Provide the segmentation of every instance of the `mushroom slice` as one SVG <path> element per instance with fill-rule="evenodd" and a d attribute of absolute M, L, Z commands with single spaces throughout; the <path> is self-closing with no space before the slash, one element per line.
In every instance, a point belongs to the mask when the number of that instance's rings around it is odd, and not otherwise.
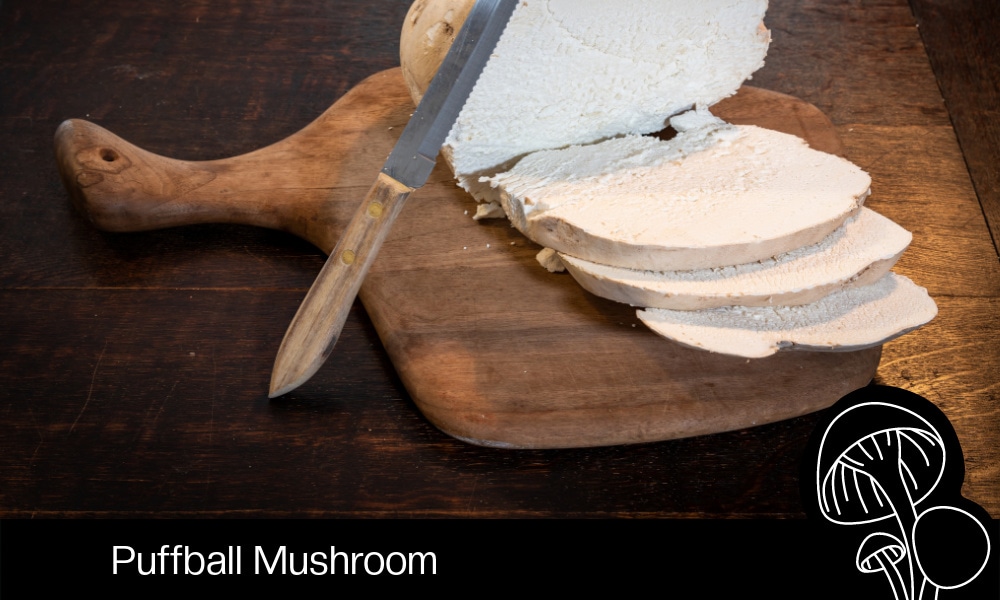
<path fill-rule="evenodd" d="M 535 152 L 521 159 L 513 169 L 484 180 L 497 188 L 501 203 L 514 226 L 535 243 L 597 263 L 644 270 L 685 270 L 720 267 L 762 260 L 819 242 L 858 213 L 871 188 L 869 175 L 845 159 L 809 148 L 802 138 L 749 125 L 730 125 L 694 110 L 670 121 L 684 131 L 667 141 L 641 136 L 626 136 L 594 144 Z"/>
<path fill-rule="evenodd" d="M 763 358 L 785 349 L 798 349 L 828 351 L 849 351 L 876 346 L 925 324 L 937 314 L 937 307 L 926 291 L 907 278 L 891 272 L 872 285 L 838 291 L 813 303 L 800 306 L 750 307 L 738 306 L 689 311 L 650 308 L 637 312 L 638 318 L 656 333 L 690 347 L 750 358 Z"/>
<path fill-rule="evenodd" d="M 684 271 L 642 271 L 600 264 L 560 253 L 562 262 L 581 286 L 595 295 L 635 306 L 687 310 L 737 305 L 747 306 L 799 305 L 814 302 L 839 289 L 871 284 L 887 274 L 913 238 L 911 234 L 890 220 L 867 208 L 862 208 L 860 213 L 819 243 L 756 262 L 732 266 Z"/>

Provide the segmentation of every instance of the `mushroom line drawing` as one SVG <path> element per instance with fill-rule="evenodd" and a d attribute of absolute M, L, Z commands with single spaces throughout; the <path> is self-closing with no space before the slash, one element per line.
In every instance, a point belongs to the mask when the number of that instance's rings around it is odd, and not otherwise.
<path fill-rule="evenodd" d="M 816 468 L 813 474 L 803 470 L 802 493 L 810 512 L 830 524 L 858 527 L 861 534 L 850 538 L 857 548 L 853 566 L 862 574 L 883 573 L 896 600 L 938 600 L 944 590 L 963 588 L 981 576 L 990 563 L 992 548 L 989 513 L 961 495 L 965 467 L 961 445 L 952 423 L 940 409 L 922 396 L 899 388 L 873 384 L 846 395 L 820 423 L 811 438 L 804 469 Z M 962 593 L 980 595 L 991 583 L 987 578 Z"/>
<path fill-rule="evenodd" d="M 991 550 L 989 535 L 984 525 L 967 511 L 951 506 L 936 506 L 923 511 L 914 524 L 911 536 L 914 558 L 923 577 L 919 598 L 923 600 L 928 589 L 933 588 L 933 598 L 937 599 L 941 590 L 957 589 L 964 586 L 977 578 L 987 566 Z M 920 552 L 922 536 L 918 535 L 931 519 L 945 519 L 945 526 L 938 523 L 937 527 L 945 527 L 952 531 L 965 528 L 967 546 L 971 547 L 973 542 L 981 542 L 985 546 L 978 549 L 981 562 L 977 566 L 974 554 L 962 557 L 969 559 L 963 564 L 971 566 L 963 570 L 952 570 L 930 573 L 933 567 L 920 559 Z M 978 548 L 972 548 L 972 553 L 976 552 Z M 935 539 L 931 535 L 932 543 Z"/>
<path fill-rule="evenodd" d="M 859 525 L 893 520 L 897 523 L 899 537 L 883 532 L 867 536 L 859 549 L 856 566 L 862 572 L 884 572 L 897 599 L 913 600 L 917 591 L 913 549 L 911 542 L 913 526 L 918 520 L 918 505 L 932 493 L 944 474 L 946 452 L 942 436 L 927 420 L 914 412 L 890 403 L 870 402 L 853 406 L 836 417 L 827 428 L 821 441 L 816 475 L 817 495 L 823 516 L 834 524 Z M 857 438 L 857 431 L 867 431 L 866 435 Z"/>
<path fill-rule="evenodd" d="M 906 594 L 903 590 L 899 588 L 903 580 L 898 568 L 898 564 L 906 554 L 906 549 L 902 542 L 894 536 L 883 532 L 875 532 L 866 537 L 859 548 L 856 560 L 856 566 L 861 572 L 868 573 L 885 572 L 896 599 L 899 600 L 901 593 Z"/>

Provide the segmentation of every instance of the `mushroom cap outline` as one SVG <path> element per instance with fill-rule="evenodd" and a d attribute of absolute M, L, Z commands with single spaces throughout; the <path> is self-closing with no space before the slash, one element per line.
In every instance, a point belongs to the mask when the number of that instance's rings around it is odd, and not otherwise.
<path fill-rule="evenodd" d="M 917 448 L 927 462 L 925 468 L 909 473 L 914 491 L 920 491 L 911 501 L 915 506 L 934 490 L 944 474 L 946 462 L 946 450 L 942 436 L 929 421 L 912 410 L 887 402 L 862 402 L 846 409 L 832 420 L 824 432 L 819 446 L 816 474 L 816 496 L 821 514 L 833 523 L 850 525 L 872 523 L 893 517 L 897 513 L 891 503 L 885 504 L 878 495 L 886 493 L 867 471 L 859 467 L 861 463 L 846 455 L 854 449 L 869 454 L 859 443 L 871 440 L 875 445 L 874 450 L 881 452 L 874 435 L 885 436 L 888 443 L 893 436 L 898 440 L 904 438 Z M 846 503 L 851 501 L 846 489 L 847 482 L 844 473 L 848 469 L 852 470 L 851 481 L 855 487 L 864 514 L 858 515 L 853 503 L 847 506 L 848 514 L 843 515 L 836 494 L 842 492 Z M 858 474 L 869 479 L 876 502 L 866 503 L 858 481 Z M 920 447 L 921 442 L 936 449 L 931 456 Z M 834 495 L 834 503 L 827 502 L 826 490 Z"/>
<path fill-rule="evenodd" d="M 906 555 L 906 545 L 893 535 L 882 532 L 877 532 L 869 535 L 861 542 L 856 558 L 856 566 L 862 573 L 874 573 L 884 570 L 880 568 L 872 568 L 870 560 L 878 554 L 885 552 L 885 555 L 893 565 L 898 564 Z"/>
<path fill-rule="evenodd" d="M 911 538 L 913 546 L 913 556 L 920 573 L 931 583 L 940 589 L 956 589 L 962 587 L 976 579 L 987 566 L 992 549 L 989 534 L 981 521 L 965 510 L 951 506 L 936 506 L 928 509 L 919 515 L 914 523 Z M 961 559 L 957 568 L 954 563 L 938 565 L 928 564 L 927 556 L 922 560 L 920 556 L 922 547 L 926 555 L 928 545 L 918 543 L 918 539 L 922 540 L 924 536 L 917 534 L 928 527 L 928 521 L 946 519 L 945 524 L 935 523 L 935 527 L 946 529 L 949 539 L 953 536 L 962 543 L 962 547 L 948 549 L 951 554 L 958 552 Z M 971 545 L 969 531 L 974 534 L 982 534 L 985 545 L 981 563 L 977 567 L 968 552 Z M 936 544 L 940 539 L 940 535 L 934 537 L 933 533 L 928 533 L 931 539 L 930 545 Z M 968 531 L 957 531 L 957 525 Z M 975 524 L 976 528 L 969 527 L 970 523 Z"/>

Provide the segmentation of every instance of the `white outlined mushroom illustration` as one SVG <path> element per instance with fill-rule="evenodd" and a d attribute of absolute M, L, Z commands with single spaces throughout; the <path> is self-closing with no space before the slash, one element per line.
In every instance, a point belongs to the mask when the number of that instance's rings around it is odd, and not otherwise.
<path fill-rule="evenodd" d="M 864 526 L 873 530 L 858 546 L 855 565 L 861 573 L 884 573 L 896 600 L 922 600 L 939 597 L 941 590 L 957 589 L 976 579 L 988 563 L 991 549 L 988 533 L 982 523 L 969 512 L 950 506 L 942 506 L 940 486 L 950 461 L 962 460 L 960 447 L 947 419 L 940 415 L 947 427 L 947 441 L 939 428 L 915 410 L 931 404 L 915 394 L 882 386 L 871 386 L 844 399 L 863 393 L 865 398 L 875 398 L 880 390 L 887 400 L 849 401 L 824 428 L 815 457 L 815 498 L 819 514 L 828 522 L 839 525 Z M 962 557 L 959 566 L 939 553 L 939 547 L 927 542 L 941 526 L 963 531 L 958 540 Z M 960 499 L 960 477 L 952 496 Z M 953 445 L 955 457 L 949 455 L 949 445 Z"/>
<path fill-rule="evenodd" d="M 956 589 L 964 586 L 978 577 L 986 567 L 990 552 L 990 542 L 988 533 L 982 523 L 968 512 L 959 508 L 948 506 L 936 506 L 922 512 L 913 528 L 911 542 L 918 567 L 925 580 L 919 598 L 937 598 L 940 589 Z M 925 533 L 929 528 L 947 531 L 952 535 L 959 535 L 965 542 L 964 547 L 943 549 L 954 558 L 954 552 L 962 552 L 961 560 L 939 565 L 935 564 L 944 561 L 931 560 L 935 555 L 928 556 L 929 551 L 942 550 L 934 543 L 939 539 L 933 532 Z M 923 541 L 925 537 L 931 540 L 926 546 Z"/>
<path fill-rule="evenodd" d="M 858 570 L 865 573 L 871 573 L 884 572 L 897 599 L 906 592 L 900 588 L 902 580 L 898 565 L 907 554 L 905 546 L 898 538 L 883 532 L 876 532 L 865 538 L 859 549 L 856 562 Z"/>

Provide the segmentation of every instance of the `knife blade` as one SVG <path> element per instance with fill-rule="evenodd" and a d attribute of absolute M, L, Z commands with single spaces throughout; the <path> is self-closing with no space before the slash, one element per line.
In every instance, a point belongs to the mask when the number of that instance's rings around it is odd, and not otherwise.
<path fill-rule="evenodd" d="M 389 231 L 410 193 L 424 184 L 432 171 L 441 148 L 496 45 L 519 0 L 477 0 L 439 69 L 376 179 L 304 299 L 284 336 L 272 372 L 269 397 L 274 398 L 294 390 L 314 375 L 332 351 L 342 330 L 351 306 L 366 275 Z"/>

